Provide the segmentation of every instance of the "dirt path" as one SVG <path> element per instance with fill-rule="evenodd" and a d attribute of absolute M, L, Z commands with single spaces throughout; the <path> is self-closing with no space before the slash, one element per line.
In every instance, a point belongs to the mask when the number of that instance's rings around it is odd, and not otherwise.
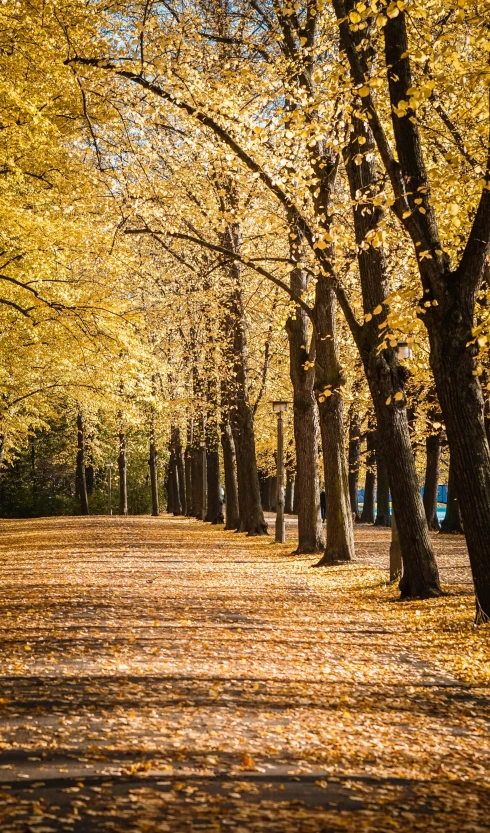
<path fill-rule="evenodd" d="M 358 530 L 358 564 L 327 570 L 311 570 L 312 557 L 291 557 L 291 545 L 279 547 L 264 539 L 253 540 L 187 519 L 56 518 L 0 523 L 0 592 L 2 603 L 0 655 L 0 831 L 26 833 L 113 831 L 298 831 L 411 830 L 470 831 L 490 829 L 490 745 L 489 628 L 472 628 L 472 601 L 464 546 L 459 538 L 438 537 L 437 547 L 444 580 L 452 594 L 436 601 L 398 604 L 396 589 L 386 583 L 387 532 L 368 528 Z"/>

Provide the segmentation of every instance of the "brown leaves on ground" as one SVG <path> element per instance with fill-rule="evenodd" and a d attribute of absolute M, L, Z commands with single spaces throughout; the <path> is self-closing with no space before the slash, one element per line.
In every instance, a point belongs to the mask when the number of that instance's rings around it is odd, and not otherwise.
<path fill-rule="evenodd" d="M 489 816 L 489 627 L 473 628 L 474 604 L 465 548 L 461 537 L 437 536 L 435 542 L 443 581 L 452 594 L 436 600 L 398 603 L 396 588 L 387 582 L 389 531 L 366 527 L 357 530 L 358 561 L 351 565 L 321 570 L 309 570 L 313 558 L 291 556 L 292 545 L 274 546 L 270 539 L 250 539 L 187 519 L 61 518 L 1 523 L 2 616 L 0 708 L 0 829 L 6 833 L 65 831 L 169 831 L 206 830 L 267 831 L 406 830 L 485 830 Z"/>

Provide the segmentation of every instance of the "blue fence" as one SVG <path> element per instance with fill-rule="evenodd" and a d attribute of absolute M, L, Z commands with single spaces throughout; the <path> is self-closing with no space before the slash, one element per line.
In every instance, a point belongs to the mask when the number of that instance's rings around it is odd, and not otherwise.
<path fill-rule="evenodd" d="M 438 494 L 437 499 L 438 503 L 447 503 L 447 485 L 440 484 L 438 487 Z M 360 503 L 364 503 L 364 489 L 362 488 L 358 490 L 358 499 Z M 422 496 L 424 491 L 423 486 L 420 491 Z M 377 499 L 377 493 L 376 495 L 376 501 Z M 391 494 L 390 496 L 390 502 L 391 500 Z"/>

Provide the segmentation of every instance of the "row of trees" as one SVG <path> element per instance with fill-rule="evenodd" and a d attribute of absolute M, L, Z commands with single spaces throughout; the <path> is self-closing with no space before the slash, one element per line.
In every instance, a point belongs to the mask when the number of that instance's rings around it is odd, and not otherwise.
<path fill-rule="evenodd" d="M 233 4 L 222 0 L 86 4 L 71 0 L 53 5 L 34 2 L 3 8 L 9 49 L 4 52 L 14 81 L 9 125 L 20 150 L 5 162 L 13 199 L 4 209 L 22 217 L 15 246 L 7 242 L 9 291 L 32 294 L 34 312 L 10 295 L 4 298 L 13 328 L 48 307 L 44 328 L 52 327 L 52 308 L 61 327 L 84 327 L 84 340 L 94 344 L 93 389 L 119 409 L 121 395 L 133 403 L 173 403 L 166 420 L 172 439 L 171 470 L 182 466 L 179 447 L 194 447 L 196 483 L 201 439 L 214 455 L 221 443 L 226 487 L 235 526 L 251 534 L 265 533 L 258 472 L 257 437 L 272 449 L 264 405 L 265 391 L 287 395 L 282 326 L 287 332 L 296 467 L 299 551 L 316 552 L 323 547 L 319 510 L 318 442 L 322 448 L 328 521 L 324 565 L 353 558 L 352 479 L 360 415 L 369 411 L 391 492 L 403 559 L 402 595 L 429 597 L 442 592 L 429 532 L 434 506 L 423 505 L 414 455 L 414 421 L 427 440 L 431 483 L 435 481 L 441 434 L 447 439 L 475 584 L 478 618 L 490 615 L 490 455 L 485 420 L 488 361 L 487 277 L 490 242 L 490 182 L 488 132 L 488 3 L 438 0 L 428 8 L 420 2 L 245 0 Z M 55 277 L 61 269 L 74 277 L 62 291 L 73 293 L 61 302 Z M 42 147 L 27 150 L 32 121 L 41 126 Z M 77 398 L 87 377 L 84 356 L 77 363 Z M 37 229 L 25 255 L 26 221 Z M 47 247 L 39 214 L 50 218 Z M 400 359 L 399 341 L 411 349 Z M 62 355 L 73 356 L 67 339 Z M 90 175 L 80 175 L 80 158 Z M 348 420 L 349 403 L 358 403 Z"/>

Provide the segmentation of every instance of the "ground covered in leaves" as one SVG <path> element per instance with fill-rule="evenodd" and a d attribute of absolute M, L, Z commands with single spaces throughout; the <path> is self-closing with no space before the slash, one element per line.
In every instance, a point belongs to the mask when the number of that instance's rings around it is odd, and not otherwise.
<path fill-rule="evenodd" d="M 465 544 L 460 536 L 436 536 L 435 545 L 447 596 L 437 600 L 400 603 L 387 577 L 389 531 L 363 527 L 357 529 L 357 564 L 313 570 L 314 557 L 291 556 L 291 541 L 281 547 L 266 539 L 250 539 L 190 519 L 58 518 L 0 522 L 1 617 L 0 676 L 0 830 L 5 833 L 206 831 L 332 833 L 339 831 L 477 831 L 490 829 L 490 628 L 473 628 L 474 607 Z"/>

